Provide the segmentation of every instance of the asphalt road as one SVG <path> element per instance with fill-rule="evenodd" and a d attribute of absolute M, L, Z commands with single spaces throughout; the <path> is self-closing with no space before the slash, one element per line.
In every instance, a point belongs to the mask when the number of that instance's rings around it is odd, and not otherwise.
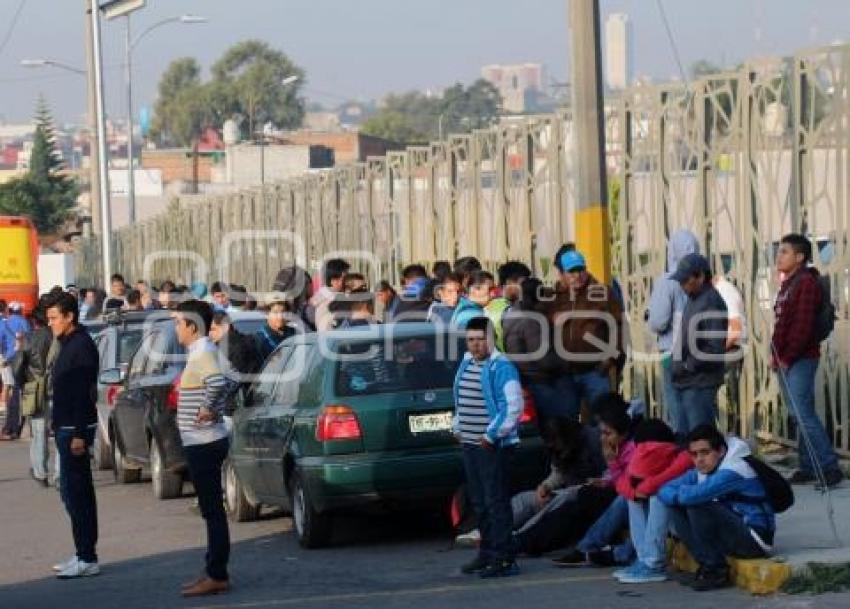
<path fill-rule="evenodd" d="M 592 607 L 626 609 L 647 607 L 700 609 L 848 607 L 850 594 L 759 599 L 734 590 L 705 594 L 692 593 L 673 583 L 644 586 L 622 586 L 612 581 L 609 571 L 600 569 L 563 572 L 550 567 L 546 559 L 521 559 L 521 576 L 491 582 L 460 575 L 458 566 L 472 557 L 471 550 L 450 549 L 450 535 L 434 521 L 424 518 L 352 518 L 345 521 L 333 548 L 309 551 L 300 549 L 292 536 L 290 518 L 272 514 L 257 522 L 232 525 L 231 590 L 229 595 L 186 601 L 178 596 L 180 584 L 199 574 L 203 558 L 204 530 L 201 518 L 189 511 L 191 497 L 168 501 L 154 500 L 148 483 L 124 486 L 113 483 L 110 471 L 98 473 L 96 482 L 99 508 L 101 576 L 84 580 L 60 581 L 51 576 L 50 565 L 72 554 L 70 528 L 56 491 L 39 487 L 28 476 L 28 441 L 0 442 L 0 608 L 7 609 L 208 607 L 242 609 L 265 607 L 419 609 L 449 607 L 467 609 Z"/>

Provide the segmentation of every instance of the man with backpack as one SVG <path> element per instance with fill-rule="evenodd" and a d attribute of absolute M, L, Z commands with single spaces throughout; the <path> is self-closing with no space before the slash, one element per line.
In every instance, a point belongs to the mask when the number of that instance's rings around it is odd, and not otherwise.
<path fill-rule="evenodd" d="M 794 415 L 798 425 L 799 468 L 790 478 L 791 483 L 800 484 L 814 481 L 819 467 L 823 474 L 823 480 L 817 483 L 832 487 L 840 483 L 843 477 L 833 445 L 815 410 L 814 384 L 820 356 L 820 344 L 832 331 L 835 319 L 835 310 L 830 300 L 828 284 L 815 269 L 808 266 L 812 259 L 812 243 L 801 234 L 789 234 L 782 238 L 776 257 L 777 270 L 785 277 L 776 299 L 774 332 L 771 345 L 772 353 L 772 367 L 776 371 L 786 408 Z"/>
<path fill-rule="evenodd" d="M 696 467 L 662 487 L 658 494 L 659 500 L 669 507 L 671 526 L 700 566 L 695 576 L 681 578 L 682 583 L 697 591 L 707 591 L 732 586 L 726 556 L 745 559 L 763 558 L 771 551 L 776 527 L 774 513 L 788 508 L 793 500 L 790 488 L 776 471 L 753 457 L 746 442 L 734 437 L 725 438 L 716 427 L 704 423 L 688 433 L 688 449 Z"/>

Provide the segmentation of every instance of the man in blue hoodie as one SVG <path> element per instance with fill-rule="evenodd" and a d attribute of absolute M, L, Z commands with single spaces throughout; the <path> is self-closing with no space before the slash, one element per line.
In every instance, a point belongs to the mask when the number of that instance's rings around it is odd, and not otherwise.
<path fill-rule="evenodd" d="M 453 432 L 463 446 L 463 459 L 469 497 L 478 518 L 481 539 L 478 556 L 461 569 L 466 574 L 479 574 L 483 578 L 512 576 L 518 573 L 511 536 L 513 523 L 508 467 L 510 455 L 519 442 L 518 424 L 523 408 L 523 400 L 518 371 L 512 362 L 496 349 L 492 324 L 488 318 L 481 316 L 470 319 L 466 325 L 467 352 L 458 369 L 454 385 L 455 416 L 453 422 Z"/>
<path fill-rule="evenodd" d="M 672 352 L 680 326 L 681 318 L 689 298 L 678 281 L 672 279 L 680 261 L 689 254 L 699 253 L 699 242 L 693 232 L 680 228 L 672 233 L 667 244 L 667 261 L 666 272 L 654 280 L 647 313 L 648 328 L 657 335 L 657 345 L 662 357 L 662 396 L 668 422 L 676 432 L 688 425 L 683 420 L 682 408 L 678 393 L 673 386 L 672 373 Z"/>
<path fill-rule="evenodd" d="M 0 436 L 0 440 L 14 440 L 20 437 L 21 429 L 21 416 L 20 412 L 21 390 L 11 372 L 11 366 L 19 348 L 31 332 L 30 324 L 23 315 L 23 303 L 12 301 L 8 306 L 9 315 L 1 329 L 0 343 L 2 347 L 1 358 L 4 362 L 4 384 L 8 384 L 6 420 Z"/>
<path fill-rule="evenodd" d="M 461 298 L 452 315 L 451 325 L 460 329 L 465 329 L 470 320 L 480 316 L 486 316 L 486 308 L 492 300 L 492 293 L 495 283 L 493 275 L 487 271 L 479 270 L 472 273 L 469 278 L 468 282 L 467 295 Z"/>
<path fill-rule="evenodd" d="M 701 425 L 688 434 L 689 451 L 695 463 L 695 468 L 661 488 L 658 495 L 660 500 L 669 507 L 673 529 L 699 564 L 699 570 L 694 577 L 684 579 L 682 583 L 698 591 L 706 591 L 731 586 L 731 581 L 726 556 L 748 559 L 764 557 L 771 551 L 775 532 L 775 516 L 765 489 L 756 472 L 744 459 L 751 454 L 748 445 L 736 437 L 724 438 L 714 425 Z"/>

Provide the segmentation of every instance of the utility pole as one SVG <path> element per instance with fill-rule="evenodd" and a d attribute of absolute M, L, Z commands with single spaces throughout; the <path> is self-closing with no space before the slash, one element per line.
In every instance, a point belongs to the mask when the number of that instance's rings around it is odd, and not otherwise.
<path fill-rule="evenodd" d="M 97 0 L 92 0 L 90 15 L 92 52 L 94 59 L 94 81 L 98 147 L 98 160 L 100 179 L 99 199 L 100 205 L 102 229 L 101 239 L 102 271 L 104 289 L 108 288 L 112 271 L 111 249 L 111 216 L 108 165 L 108 150 L 106 138 L 105 112 L 103 78 L 100 18 L 100 7 Z"/>
<path fill-rule="evenodd" d="M 133 117 L 132 90 L 132 48 L 131 33 L 130 12 L 125 17 L 126 21 L 125 40 L 125 58 L 126 68 L 125 72 L 127 105 L 127 155 L 128 171 L 127 175 L 128 183 L 128 209 L 129 225 L 135 224 L 136 218 L 136 205 L 134 171 L 134 160 Z"/>
<path fill-rule="evenodd" d="M 610 285 L 611 278 L 610 232 L 608 214 L 608 192 L 605 159 L 605 126 L 601 52 L 599 0 L 568 0 L 571 44 L 572 114 L 573 127 L 576 135 L 575 144 L 577 175 L 577 208 L 575 220 L 576 247 L 587 259 L 588 269 L 601 284 Z"/>
<path fill-rule="evenodd" d="M 94 233 L 101 233 L 101 216 L 99 206 L 100 180 L 99 175 L 99 165 L 97 161 L 98 147 L 96 110 L 95 76 L 94 78 L 95 65 L 92 41 L 92 26 L 91 13 L 94 0 L 83 0 L 84 8 L 85 40 L 87 82 L 87 118 L 89 135 L 90 167 L 90 199 L 91 227 Z"/>

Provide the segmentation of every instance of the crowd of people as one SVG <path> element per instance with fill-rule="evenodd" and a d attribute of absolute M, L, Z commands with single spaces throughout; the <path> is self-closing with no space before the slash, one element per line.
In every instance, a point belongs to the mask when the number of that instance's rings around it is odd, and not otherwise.
<path fill-rule="evenodd" d="M 129 287 L 121 275 L 113 275 L 108 295 L 96 289 L 56 288 L 44 296 L 28 321 L 17 303 L 1 303 L 0 339 L 6 419 L 1 440 L 18 439 L 25 416 L 32 434 L 32 475 L 40 484 L 48 485 L 47 437 L 53 431 L 59 456 L 59 486 L 73 526 L 76 555 L 56 568 L 62 578 L 97 574 L 97 513 L 87 454 L 93 443 L 98 357 L 80 323 L 114 311 L 171 310 L 189 361 L 180 383 L 178 424 L 209 539 L 205 574 L 182 589 L 185 596 L 219 593 L 228 589 L 229 534 L 220 492 L 221 463 L 227 455 L 228 436 L 222 420 L 239 374 L 254 373 L 282 341 L 297 332 L 363 328 L 379 323 L 428 322 L 464 333 L 468 351 L 456 372 L 454 431 L 461 445 L 466 475 L 466 494 L 475 524 L 463 536 L 476 542 L 480 551 L 462 571 L 495 578 L 518 573 L 516 555 L 570 550 L 555 562 L 561 566 L 620 565 L 615 578 L 632 584 L 666 580 L 666 542 L 673 531 L 700 564 L 700 572 L 683 582 L 700 591 L 730 585 L 725 556 L 762 557 L 771 551 L 783 480 L 753 459 L 747 443 L 719 432 L 717 394 L 722 385 L 736 387 L 742 351 L 747 347 L 747 325 L 741 295 L 727 279 L 713 273 L 693 234 L 682 229 L 670 236 L 667 272 L 655 280 L 645 320 L 657 337 L 663 379 L 660 408 L 666 419 L 648 418 L 616 391 L 628 351 L 624 295 L 617 284 L 604 285 L 589 273 L 586 258 L 569 243 L 556 252 L 557 283 L 547 287 L 523 262 L 506 262 L 492 275 L 474 258 L 404 267 L 398 289 L 385 280 L 373 285 L 341 258 L 325 261 L 320 283 L 296 265 L 279 271 L 269 295 L 260 303 L 243 287 L 221 282 L 180 286 L 166 280 L 156 290 L 143 280 Z M 776 302 L 772 358 L 785 401 L 807 439 L 800 443 L 800 466 L 789 482 L 835 485 L 843 479 L 836 454 L 814 407 L 814 379 L 823 337 L 830 332 L 822 311 L 828 309 L 818 272 L 811 267 L 812 245 L 804 236 L 789 234 L 781 240 L 776 265 L 784 280 Z M 511 497 L 508 468 L 526 393 L 532 395 L 552 472 L 533 490 Z M 242 336 L 231 322 L 235 311 L 263 309 L 267 321 L 255 336 Z"/>

